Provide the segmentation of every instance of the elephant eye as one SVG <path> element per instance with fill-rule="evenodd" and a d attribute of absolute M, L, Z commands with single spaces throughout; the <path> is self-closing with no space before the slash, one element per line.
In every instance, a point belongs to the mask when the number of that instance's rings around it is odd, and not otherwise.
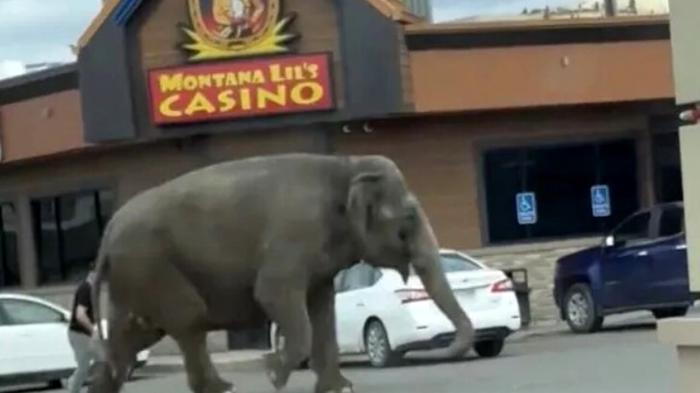
<path fill-rule="evenodd" d="M 398 236 L 401 242 L 406 242 L 408 239 L 408 232 L 406 229 L 402 229 L 398 231 Z"/>

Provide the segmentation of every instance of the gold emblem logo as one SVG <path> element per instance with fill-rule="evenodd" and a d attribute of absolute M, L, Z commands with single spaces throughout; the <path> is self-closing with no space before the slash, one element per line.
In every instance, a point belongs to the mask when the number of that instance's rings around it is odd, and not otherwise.
<path fill-rule="evenodd" d="M 245 56 L 285 52 L 289 49 L 284 45 L 296 36 L 284 32 L 293 18 L 293 14 L 281 18 L 281 9 L 280 0 L 187 0 L 192 27 L 183 27 L 183 31 L 193 40 L 182 47 L 195 53 L 190 56 L 190 60 L 204 60 Z"/>

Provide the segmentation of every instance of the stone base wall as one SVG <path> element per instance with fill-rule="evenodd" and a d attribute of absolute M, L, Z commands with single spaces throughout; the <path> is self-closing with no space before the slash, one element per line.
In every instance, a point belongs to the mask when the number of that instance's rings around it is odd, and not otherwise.
<path fill-rule="evenodd" d="M 570 241 L 513 246 L 497 247 L 465 251 L 470 255 L 477 258 L 492 268 L 501 269 L 518 269 L 523 268 L 527 270 L 530 292 L 530 301 L 531 325 L 549 324 L 559 320 L 558 311 L 555 305 L 552 292 L 554 271 L 556 260 L 563 256 L 600 243 L 600 238 L 589 238 Z"/>

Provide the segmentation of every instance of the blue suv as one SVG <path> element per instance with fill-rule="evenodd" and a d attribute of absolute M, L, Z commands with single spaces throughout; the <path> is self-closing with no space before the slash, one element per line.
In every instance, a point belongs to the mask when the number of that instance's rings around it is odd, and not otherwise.
<path fill-rule="evenodd" d="M 658 319 L 685 315 L 696 298 L 689 289 L 683 203 L 668 203 L 638 212 L 627 218 L 606 236 L 601 244 L 560 258 L 556 264 L 554 282 L 554 298 L 562 319 L 566 320 L 572 331 L 579 333 L 589 333 L 598 330 L 602 325 L 605 316 L 629 311 L 650 310 Z"/>

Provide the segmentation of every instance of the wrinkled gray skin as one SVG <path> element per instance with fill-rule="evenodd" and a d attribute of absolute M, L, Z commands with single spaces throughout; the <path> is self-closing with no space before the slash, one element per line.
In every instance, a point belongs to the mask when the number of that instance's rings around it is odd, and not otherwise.
<path fill-rule="evenodd" d="M 233 385 L 219 378 L 205 347 L 207 331 L 258 326 L 266 315 L 278 324 L 288 343 L 282 352 L 265 357 L 268 376 L 277 389 L 284 387 L 292 370 L 308 357 L 317 376 L 316 392 L 352 391 L 352 384 L 340 373 L 336 340 L 333 278 L 341 270 L 363 259 L 374 266 L 394 268 L 407 277 L 411 263 L 434 301 L 456 326 L 457 334 L 446 356 L 460 356 L 470 349 L 473 337 L 472 324 L 458 304 L 439 265 L 438 247 L 433 231 L 418 202 L 407 189 L 402 174 L 393 162 L 381 156 L 340 157 L 303 154 L 288 154 L 227 162 L 197 170 L 137 195 L 117 211 L 108 225 L 99 251 L 97 279 L 92 302 L 99 307 L 100 281 L 108 279 L 110 299 L 109 333 L 106 343 L 107 362 L 99 364 L 97 381 L 90 388 L 90 393 L 118 392 L 137 352 L 154 344 L 166 334 L 174 338 L 183 353 L 190 387 L 194 393 L 220 393 L 233 390 Z"/>

